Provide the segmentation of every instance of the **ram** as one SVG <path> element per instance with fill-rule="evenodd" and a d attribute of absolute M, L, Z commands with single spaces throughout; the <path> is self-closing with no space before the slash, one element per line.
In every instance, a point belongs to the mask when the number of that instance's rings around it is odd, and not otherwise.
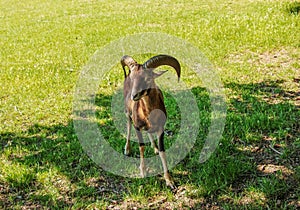
<path fill-rule="evenodd" d="M 153 70 L 159 66 L 166 65 L 173 67 L 176 71 L 179 82 L 181 70 L 179 62 L 174 57 L 167 55 L 158 55 L 151 58 L 143 64 L 139 64 L 131 57 L 126 55 L 121 58 L 121 63 L 124 73 L 125 80 L 124 83 L 124 93 L 125 111 L 127 118 L 127 136 L 124 155 L 129 155 L 130 151 L 130 139 L 132 122 L 139 141 L 140 161 L 140 172 L 142 177 L 145 176 L 144 151 L 145 146 L 141 131 L 144 130 L 148 133 L 149 138 L 156 154 L 159 154 L 162 164 L 164 172 L 164 177 L 167 185 L 173 189 L 175 188 L 174 184 L 170 176 L 168 169 L 164 145 L 164 127 L 167 117 L 167 115 L 162 92 L 155 83 L 155 79 L 167 71 L 154 72 Z M 152 135 L 156 134 L 158 141 L 158 148 Z M 126 67 L 128 67 L 129 71 L 127 75 Z"/>

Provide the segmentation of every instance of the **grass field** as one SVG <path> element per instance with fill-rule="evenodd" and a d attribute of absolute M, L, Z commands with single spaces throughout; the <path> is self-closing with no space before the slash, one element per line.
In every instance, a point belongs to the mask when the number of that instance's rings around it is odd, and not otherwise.
<path fill-rule="evenodd" d="M 34 0 L 30 1 L 0 0 L 1 9 L 0 16 L 0 147 L 0 208 L 13 209 L 225 209 L 295 209 L 300 207 L 300 59 L 300 27 L 299 2 L 275 0 L 227 0 L 153 1 L 147 0 L 129 1 L 125 0 L 99 1 L 58 1 Z M 194 147 L 187 157 L 170 171 L 179 189 L 175 193 L 166 187 L 162 177 L 158 176 L 142 179 L 126 178 L 108 173 L 92 161 L 83 150 L 73 128 L 72 114 L 73 98 L 76 82 L 83 67 L 96 50 L 123 36 L 143 32 L 162 32 L 184 39 L 200 49 L 211 62 L 223 81 L 227 99 L 227 118 L 223 136 L 217 149 L 209 160 L 200 165 L 199 155 L 206 136 L 210 113 L 210 102 L 205 86 L 182 73 L 182 80 L 186 82 L 197 100 L 200 116 L 201 127 Z M 116 70 L 99 88 L 96 98 L 97 120 L 104 135 L 115 149 L 121 152 L 126 139 L 115 131 L 110 111 L 112 96 L 123 77 L 121 66 L 116 66 Z M 166 128 L 176 134 L 179 124 L 174 99 L 166 93 L 169 119 Z M 165 142 L 172 142 L 172 136 L 168 136 Z M 142 63 L 147 57 L 140 56 Z"/>

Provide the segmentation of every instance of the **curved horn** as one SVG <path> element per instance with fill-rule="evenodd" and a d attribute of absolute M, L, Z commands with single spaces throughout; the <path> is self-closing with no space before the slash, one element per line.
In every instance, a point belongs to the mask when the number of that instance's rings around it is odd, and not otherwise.
<path fill-rule="evenodd" d="M 180 65 L 177 59 L 171 56 L 167 55 L 158 55 L 151 58 L 144 63 L 143 66 L 144 69 L 154 69 L 162 65 L 167 65 L 173 67 L 176 71 L 178 78 L 178 82 L 180 78 L 181 69 Z"/>
<path fill-rule="evenodd" d="M 125 67 L 126 65 L 129 69 L 129 73 L 128 75 L 130 74 L 131 70 L 133 70 L 136 65 L 138 65 L 136 61 L 130 56 L 126 55 L 124 55 L 121 59 L 121 63 L 124 73 L 125 78 L 127 77 Z"/>

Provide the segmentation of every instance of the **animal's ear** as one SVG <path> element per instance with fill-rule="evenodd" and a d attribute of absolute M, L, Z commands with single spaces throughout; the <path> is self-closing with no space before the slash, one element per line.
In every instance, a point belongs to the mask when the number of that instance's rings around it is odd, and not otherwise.
<path fill-rule="evenodd" d="M 167 72 L 167 70 L 163 71 L 153 72 L 153 75 L 154 79 L 158 78 L 158 77 Z"/>

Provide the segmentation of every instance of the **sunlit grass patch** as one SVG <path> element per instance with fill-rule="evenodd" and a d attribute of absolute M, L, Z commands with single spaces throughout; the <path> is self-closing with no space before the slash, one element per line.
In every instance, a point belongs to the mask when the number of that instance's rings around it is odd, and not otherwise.
<path fill-rule="evenodd" d="M 6 160 L 2 160 L 0 164 L 0 169 L 1 175 L 0 179 L 5 182 L 9 184 L 11 187 L 19 189 L 26 189 L 32 185 L 34 180 L 35 180 L 36 175 L 33 169 L 27 166 L 23 165 L 19 163 L 14 163 L 11 161 Z"/>
<path fill-rule="evenodd" d="M 268 200 L 265 193 L 253 187 L 251 187 L 249 188 L 243 192 L 243 196 L 235 201 L 236 204 L 239 205 L 243 205 L 247 206 L 248 205 L 252 206 L 261 207 L 266 206 L 267 200 Z"/>
<path fill-rule="evenodd" d="M 36 179 L 36 183 L 39 189 L 36 193 L 35 196 L 47 196 L 51 197 L 53 201 L 57 200 L 58 199 L 64 199 L 69 196 L 67 195 L 72 195 L 75 189 L 68 177 L 60 173 L 55 169 L 48 169 L 50 170 L 40 173 L 38 173 Z"/>

